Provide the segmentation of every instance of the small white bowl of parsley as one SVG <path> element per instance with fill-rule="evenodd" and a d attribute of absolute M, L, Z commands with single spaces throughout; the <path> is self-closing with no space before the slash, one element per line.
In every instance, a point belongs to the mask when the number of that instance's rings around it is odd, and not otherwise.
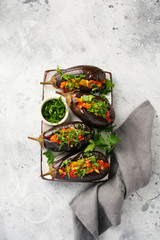
<path fill-rule="evenodd" d="M 46 98 L 43 102 L 42 100 L 41 107 L 41 117 L 44 122 L 48 125 L 54 126 L 55 125 L 60 124 L 66 121 L 68 117 L 69 113 L 68 108 L 66 101 L 67 100 L 63 97 L 60 97 L 55 95 L 54 97 Z"/>

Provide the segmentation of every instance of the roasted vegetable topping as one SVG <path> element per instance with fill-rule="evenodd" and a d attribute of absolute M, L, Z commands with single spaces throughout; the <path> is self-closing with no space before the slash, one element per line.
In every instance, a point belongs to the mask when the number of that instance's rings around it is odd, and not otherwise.
<path fill-rule="evenodd" d="M 66 176 L 73 178 L 78 177 L 78 176 L 82 178 L 85 176 L 83 175 L 89 174 L 95 171 L 96 173 L 100 174 L 100 171 L 110 167 L 110 164 L 100 159 L 98 159 L 98 157 L 94 155 L 87 157 L 78 159 L 77 161 L 66 160 L 64 161 L 63 162 L 60 169 L 59 168 L 59 173 L 61 176 L 62 179 L 65 175 Z"/>
<path fill-rule="evenodd" d="M 61 71 L 57 65 L 57 72 L 60 74 L 61 78 L 61 82 L 62 80 L 60 87 L 62 89 L 71 91 L 72 90 L 81 88 L 79 87 L 81 86 L 86 87 L 93 90 L 97 90 L 97 89 L 102 87 L 103 83 L 104 85 L 106 81 L 105 79 L 102 81 L 89 80 L 83 79 L 87 76 L 80 74 L 79 76 L 68 74 L 62 74 Z"/>
<path fill-rule="evenodd" d="M 58 144 L 60 144 L 60 148 L 59 149 L 61 148 L 63 144 L 67 144 L 71 146 L 72 147 L 77 145 L 79 141 L 81 141 L 85 138 L 83 137 L 91 132 L 87 131 L 86 131 L 82 125 L 79 125 L 78 128 L 72 127 L 65 129 L 67 128 L 57 129 L 54 134 L 55 135 L 49 136 L 46 137 L 49 139 L 49 140 Z"/>
<path fill-rule="evenodd" d="M 57 123 L 61 121 L 64 117 L 66 112 L 66 107 L 64 103 L 63 102 L 61 97 L 57 98 L 59 99 L 53 99 L 46 102 L 44 104 L 42 108 L 42 114 L 45 119 L 49 122 L 53 123 Z"/>
<path fill-rule="evenodd" d="M 110 105 L 105 102 L 97 100 L 94 95 L 85 95 L 81 96 L 81 98 L 77 98 L 76 96 L 75 100 L 76 99 L 78 103 L 77 107 L 80 108 L 86 108 L 87 110 L 88 111 L 92 113 L 97 116 L 100 116 L 106 119 L 110 122 L 111 122 L 110 113 L 108 109 L 109 106 Z"/>

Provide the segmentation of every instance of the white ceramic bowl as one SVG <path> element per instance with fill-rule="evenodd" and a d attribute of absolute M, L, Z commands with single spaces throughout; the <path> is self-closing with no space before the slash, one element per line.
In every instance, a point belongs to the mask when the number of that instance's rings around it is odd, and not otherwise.
<path fill-rule="evenodd" d="M 69 113 L 69 111 L 66 100 L 63 96 L 61 97 L 63 102 L 64 103 L 66 107 L 66 111 L 65 115 L 63 119 L 57 123 L 53 123 L 49 122 L 43 117 L 42 112 L 42 108 L 45 103 L 50 100 L 57 99 L 61 96 L 60 95 L 56 95 L 56 94 L 51 97 L 47 98 L 46 99 L 42 101 L 40 109 L 41 118 L 45 124 L 46 123 L 47 125 L 54 126 L 60 124 L 64 122 L 68 119 Z"/>

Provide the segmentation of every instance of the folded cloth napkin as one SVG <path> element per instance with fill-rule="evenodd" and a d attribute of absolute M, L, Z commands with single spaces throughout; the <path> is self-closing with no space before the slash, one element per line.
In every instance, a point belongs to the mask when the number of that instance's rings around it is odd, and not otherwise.
<path fill-rule="evenodd" d="M 135 191 L 147 185 L 151 177 L 152 167 L 151 142 L 151 138 L 154 115 L 154 109 L 148 100 L 140 105 L 115 132 L 121 140 L 115 147 L 114 152 L 118 165 L 116 173 L 106 182 L 94 184 L 86 190 L 82 192 L 72 200 L 69 204 L 73 211 L 73 217 L 75 240 L 91 240 L 98 239 L 98 236 L 110 227 L 119 225 L 121 220 L 121 210 L 125 198 Z"/>

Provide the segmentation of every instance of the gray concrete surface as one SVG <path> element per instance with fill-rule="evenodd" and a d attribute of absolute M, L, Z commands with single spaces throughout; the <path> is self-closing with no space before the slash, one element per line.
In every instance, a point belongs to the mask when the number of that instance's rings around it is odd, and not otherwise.
<path fill-rule="evenodd" d="M 116 113 L 117 128 L 137 106 L 147 99 L 151 102 L 156 111 L 156 115 L 153 128 L 152 146 L 153 152 L 153 171 L 152 178 L 148 186 L 131 195 L 125 202 L 123 208 L 121 225 L 110 229 L 99 237 L 100 240 L 136 240 L 160 240 L 160 163 L 159 159 L 160 147 L 160 123 L 159 119 L 160 113 L 160 0 L 98 0 L 0 0 L 0 124 L 1 128 L 0 145 L 0 240 L 48 240 L 52 239 L 65 240 L 73 240 L 72 213 L 67 203 L 78 193 L 87 187 L 83 184 L 66 184 L 50 183 L 43 181 L 39 178 L 40 147 L 27 139 L 27 136 L 38 136 L 40 132 L 40 119 L 39 108 L 41 101 L 42 86 L 38 83 L 43 80 L 44 70 L 56 68 L 57 64 L 63 68 L 80 64 L 91 64 L 112 72 L 115 85 L 114 94 L 114 106 Z"/>

